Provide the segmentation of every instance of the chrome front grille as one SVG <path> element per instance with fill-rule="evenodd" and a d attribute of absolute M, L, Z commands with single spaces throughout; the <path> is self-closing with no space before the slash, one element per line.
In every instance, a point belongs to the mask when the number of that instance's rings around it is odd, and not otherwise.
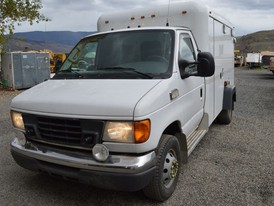
<path fill-rule="evenodd" d="M 69 144 L 81 144 L 82 137 L 82 133 L 81 124 L 80 120 L 57 119 L 52 118 L 38 117 L 38 129 L 40 136 L 43 140 L 58 142 Z"/>
<path fill-rule="evenodd" d="M 26 135 L 27 139 L 55 145 L 67 147 L 69 146 L 74 147 L 78 147 L 91 148 L 97 143 L 101 142 L 104 124 L 104 122 L 102 121 L 82 119 L 65 118 L 30 115 L 31 114 L 23 114 L 24 121 L 26 130 Z"/>

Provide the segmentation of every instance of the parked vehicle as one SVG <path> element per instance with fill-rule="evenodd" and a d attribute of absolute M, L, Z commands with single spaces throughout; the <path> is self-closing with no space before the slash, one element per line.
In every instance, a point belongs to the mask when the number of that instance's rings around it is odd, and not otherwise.
<path fill-rule="evenodd" d="M 25 168 L 109 189 L 131 191 L 143 190 L 148 197 L 163 202 L 171 196 L 176 187 L 182 165 L 215 120 L 225 124 L 230 124 L 236 98 L 236 89 L 234 83 L 234 47 L 233 26 L 226 20 L 204 6 L 194 2 L 184 2 L 146 8 L 100 16 L 98 23 L 98 33 L 82 39 L 71 52 L 60 69 L 53 78 L 15 97 L 11 104 L 11 116 L 14 127 L 23 133 L 11 141 L 11 153 L 16 162 Z"/>
<path fill-rule="evenodd" d="M 262 63 L 261 66 L 266 69 L 269 69 L 271 61 L 271 57 L 273 60 L 274 56 L 274 52 L 270 51 L 262 51 L 260 52 L 262 57 L 261 60 Z"/>
<path fill-rule="evenodd" d="M 244 57 L 241 55 L 240 54 L 240 50 L 234 50 L 234 66 L 237 67 L 241 67 L 243 65 L 244 61 Z"/>
<path fill-rule="evenodd" d="M 270 60 L 270 64 L 269 69 L 273 74 L 274 76 L 274 57 L 271 57 Z"/>
<path fill-rule="evenodd" d="M 247 65 L 251 68 L 258 67 L 260 67 L 262 63 L 262 57 L 261 53 L 247 53 L 247 56 L 246 61 Z"/>

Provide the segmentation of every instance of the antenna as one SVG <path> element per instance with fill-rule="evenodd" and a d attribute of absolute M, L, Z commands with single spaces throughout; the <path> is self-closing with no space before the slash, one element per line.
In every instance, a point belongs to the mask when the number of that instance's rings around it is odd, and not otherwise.
<path fill-rule="evenodd" d="M 168 10 L 167 19 L 166 26 L 169 26 L 169 20 L 170 8 L 170 4 L 171 0 L 169 0 L 168 5 Z"/>

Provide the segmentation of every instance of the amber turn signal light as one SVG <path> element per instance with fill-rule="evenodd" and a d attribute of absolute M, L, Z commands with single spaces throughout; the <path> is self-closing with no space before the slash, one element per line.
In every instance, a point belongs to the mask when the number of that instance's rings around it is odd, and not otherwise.
<path fill-rule="evenodd" d="M 136 143 L 142 143 L 147 141 L 149 137 L 150 133 L 150 120 L 142 120 L 144 121 L 134 122 L 134 138 Z"/>

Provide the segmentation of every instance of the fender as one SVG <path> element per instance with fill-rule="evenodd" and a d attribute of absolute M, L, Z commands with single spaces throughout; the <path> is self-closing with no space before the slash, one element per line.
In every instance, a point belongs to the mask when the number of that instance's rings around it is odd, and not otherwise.
<path fill-rule="evenodd" d="M 234 102 L 236 102 L 236 87 L 232 85 L 231 85 L 229 86 L 228 86 L 224 88 L 223 105 L 223 109 L 226 110 L 234 110 Z"/>

